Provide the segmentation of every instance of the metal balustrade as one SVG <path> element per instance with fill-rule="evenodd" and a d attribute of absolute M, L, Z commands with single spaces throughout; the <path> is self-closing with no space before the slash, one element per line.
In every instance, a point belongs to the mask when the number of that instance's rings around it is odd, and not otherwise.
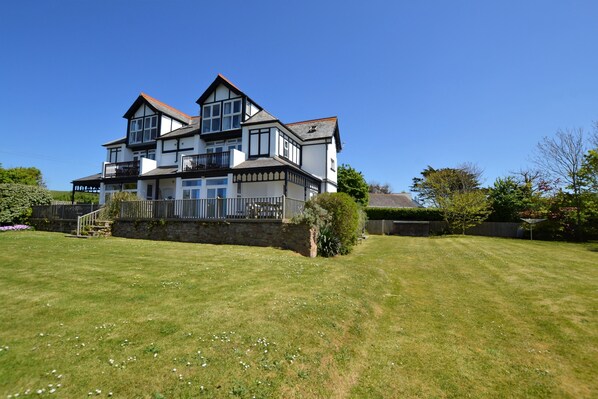
<path fill-rule="evenodd" d="M 103 178 L 112 178 L 125 177 L 138 176 L 140 172 L 140 163 L 137 159 L 136 161 L 123 162 L 109 163 L 105 165 Z"/>
<path fill-rule="evenodd" d="M 188 172 L 210 170 L 227 169 L 230 165 L 230 152 L 222 152 L 198 154 L 193 155 L 183 156 L 182 161 L 182 172 Z"/>

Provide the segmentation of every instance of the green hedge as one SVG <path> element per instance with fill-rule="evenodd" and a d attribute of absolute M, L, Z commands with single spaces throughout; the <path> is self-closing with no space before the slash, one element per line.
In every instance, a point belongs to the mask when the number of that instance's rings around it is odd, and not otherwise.
<path fill-rule="evenodd" d="M 441 211 L 436 208 L 375 208 L 367 207 L 365 211 L 369 220 L 394 220 L 417 221 L 442 221 L 443 217 Z"/>
<path fill-rule="evenodd" d="M 48 190 L 43 187 L 19 184 L 0 184 L 0 225 L 6 225 L 22 223 L 26 223 L 28 218 L 31 214 L 31 207 L 35 205 L 50 205 L 52 198 Z"/>

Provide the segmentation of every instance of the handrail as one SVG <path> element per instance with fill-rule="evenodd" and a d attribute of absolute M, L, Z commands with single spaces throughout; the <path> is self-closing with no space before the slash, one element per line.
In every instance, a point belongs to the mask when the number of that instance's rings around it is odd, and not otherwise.
<path fill-rule="evenodd" d="M 152 220 L 165 219 L 218 220 L 243 219 L 263 219 L 278 220 L 289 219 L 303 211 L 304 201 L 290 199 L 283 196 L 279 197 L 225 198 L 197 199 L 159 200 L 148 200 L 126 201 L 121 203 L 119 217 L 123 219 L 148 219 Z"/>
<path fill-rule="evenodd" d="M 86 227 L 94 224 L 100 215 L 106 208 L 102 206 L 102 208 L 84 215 L 77 217 L 77 228 L 76 235 L 81 237 L 81 231 Z"/>

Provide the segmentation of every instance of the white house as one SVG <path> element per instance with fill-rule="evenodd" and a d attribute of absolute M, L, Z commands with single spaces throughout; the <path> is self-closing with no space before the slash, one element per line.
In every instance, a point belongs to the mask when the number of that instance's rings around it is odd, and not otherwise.
<path fill-rule="evenodd" d="M 189 116 L 145 94 L 141 93 L 124 115 L 127 122 L 126 136 L 104 144 L 107 154 L 100 173 L 73 181 L 73 191 L 100 191 L 100 204 L 117 191 L 135 192 L 139 198 L 148 200 L 282 197 L 303 200 L 322 192 L 337 192 L 337 153 L 342 150 L 337 117 L 332 117 L 289 123 L 284 123 L 269 113 L 223 76 L 219 75 L 196 102 L 199 106 L 199 116 Z"/>

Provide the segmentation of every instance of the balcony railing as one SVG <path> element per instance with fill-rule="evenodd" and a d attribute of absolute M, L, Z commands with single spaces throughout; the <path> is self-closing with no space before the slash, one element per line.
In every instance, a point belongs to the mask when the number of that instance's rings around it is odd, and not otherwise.
<path fill-rule="evenodd" d="M 215 153 L 209 153 L 183 156 L 182 161 L 182 171 L 187 172 L 211 170 L 225 169 L 229 168 L 230 162 L 230 152 L 217 152 Z"/>
<path fill-rule="evenodd" d="M 131 161 L 129 162 L 125 162 L 109 163 L 105 165 L 103 177 L 108 178 L 127 177 L 134 176 L 138 176 L 140 171 L 139 161 Z"/>
<path fill-rule="evenodd" d="M 120 219 L 175 219 L 216 220 L 239 219 L 265 219 L 276 220 L 289 219 L 303 211 L 304 202 L 283 197 L 259 197 L 255 198 L 230 198 L 196 199 L 140 201 L 121 202 Z"/>

